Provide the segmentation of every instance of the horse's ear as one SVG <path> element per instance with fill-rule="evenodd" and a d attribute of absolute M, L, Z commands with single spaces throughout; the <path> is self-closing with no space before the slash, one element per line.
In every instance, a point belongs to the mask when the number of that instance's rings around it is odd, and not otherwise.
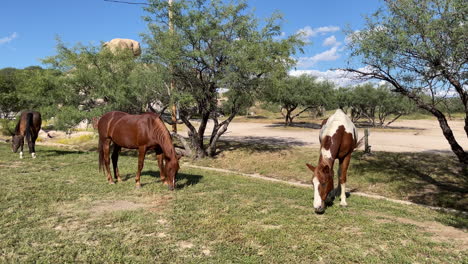
<path fill-rule="evenodd" d="M 306 165 L 310 170 L 314 172 L 315 171 L 316 167 L 315 167 L 310 164 L 306 163 Z"/>

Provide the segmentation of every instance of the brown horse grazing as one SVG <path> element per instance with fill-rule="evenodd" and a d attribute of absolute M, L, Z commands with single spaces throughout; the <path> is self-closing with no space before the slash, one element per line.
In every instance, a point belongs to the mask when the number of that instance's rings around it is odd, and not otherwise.
<path fill-rule="evenodd" d="M 148 150 L 154 150 L 156 151 L 161 180 L 168 185 L 169 189 L 173 190 L 175 186 L 175 180 L 179 165 L 172 139 L 168 131 L 159 115 L 152 113 L 146 113 L 139 115 L 131 115 L 123 112 L 115 111 L 107 113 L 100 118 L 98 122 L 99 144 L 99 167 L 101 171 L 105 167 L 107 174 L 107 179 L 110 184 L 114 183 L 111 176 L 109 155 L 110 149 L 110 143 L 113 142 L 114 146 L 112 156 L 112 160 L 115 179 L 121 181 L 117 165 L 119 152 L 121 148 L 138 149 L 138 168 L 136 176 L 136 187 L 141 187 L 140 181 L 141 171 L 143 167 L 145 155 Z"/>
<path fill-rule="evenodd" d="M 41 113 L 34 111 L 25 111 L 21 113 L 20 118 L 16 126 L 14 134 L 12 134 L 12 150 L 15 154 L 20 147 L 20 158 L 23 159 L 23 154 L 24 138 L 26 138 L 28 145 L 30 154 L 32 155 L 32 158 L 36 158 L 35 147 L 35 143 L 41 128 Z"/>
<path fill-rule="evenodd" d="M 341 202 L 340 203 L 341 206 L 347 206 L 345 190 L 345 186 L 347 175 L 347 170 L 350 163 L 352 151 L 357 148 L 360 142 L 357 142 L 357 131 L 354 125 L 347 115 L 342 110 L 338 109 L 332 116 L 322 122 L 322 127 L 320 131 L 319 140 L 321 145 L 318 165 L 315 167 L 309 164 L 305 164 L 314 172 L 313 182 L 314 188 L 314 207 L 316 213 L 324 213 L 326 204 L 331 203 L 335 195 L 340 195 Z M 338 172 L 340 185 L 338 185 L 335 191 L 331 192 L 334 186 L 333 181 L 334 174 L 333 167 L 335 159 L 339 159 L 339 168 Z"/>

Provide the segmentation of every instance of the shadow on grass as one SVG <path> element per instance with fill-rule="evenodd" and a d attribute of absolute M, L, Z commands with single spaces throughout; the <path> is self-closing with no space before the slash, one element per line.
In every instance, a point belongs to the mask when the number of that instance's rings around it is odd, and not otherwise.
<path fill-rule="evenodd" d="M 216 155 L 224 151 L 228 151 L 239 150 L 250 152 L 273 152 L 283 150 L 290 149 L 295 146 L 304 146 L 307 144 L 292 138 L 259 137 L 248 137 L 224 137 L 224 140 L 217 143 L 217 151 Z"/>
<path fill-rule="evenodd" d="M 40 149 L 42 150 L 38 151 L 38 157 L 39 155 L 48 156 L 57 156 L 73 154 L 82 154 L 87 153 L 87 152 L 79 150 L 72 150 L 54 149 Z"/>
<path fill-rule="evenodd" d="M 278 128 L 298 127 L 300 128 L 319 129 L 321 128 L 321 124 L 320 123 L 306 122 L 294 122 L 289 126 L 285 126 L 285 123 L 283 122 L 279 123 L 279 122 L 268 125 L 267 127 Z"/>
<path fill-rule="evenodd" d="M 407 126 L 396 126 L 392 125 L 388 126 L 381 126 L 377 125 L 374 127 L 371 122 L 365 121 L 358 121 L 354 123 L 357 128 L 369 128 L 376 129 L 377 132 L 379 129 L 394 130 L 406 130 L 423 131 L 427 129 Z"/>
<path fill-rule="evenodd" d="M 406 194 L 408 200 L 417 203 L 443 207 L 448 207 L 468 211 L 468 177 L 463 169 L 454 156 L 450 155 L 442 155 L 423 153 L 397 153 L 377 152 L 370 156 L 363 156 L 363 152 L 357 152 L 356 156 L 359 161 L 353 164 L 354 173 L 374 175 L 379 175 L 371 179 L 375 183 L 380 183 L 397 186 L 400 192 Z"/>
<path fill-rule="evenodd" d="M 191 186 L 198 184 L 201 179 L 203 178 L 203 176 L 183 173 L 178 172 L 176 178 L 176 189 L 182 189 L 186 187 Z M 160 178 L 160 171 L 148 170 L 142 172 L 141 176 L 150 176 L 155 178 L 155 182 L 158 183 L 162 183 L 161 179 Z M 126 174 L 124 179 L 123 177 L 122 180 L 125 181 L 133 177 L 134 179 L 135 175 L 133 174 Z M 142 186 L 146 185 L 152 183 L 145 183 L 147 184 L 142 184 Z"/>

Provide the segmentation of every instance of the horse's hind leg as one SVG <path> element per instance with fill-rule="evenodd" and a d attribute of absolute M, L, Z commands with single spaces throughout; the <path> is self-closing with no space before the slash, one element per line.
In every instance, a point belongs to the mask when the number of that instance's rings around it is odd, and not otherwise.
<path fill-rule="evenodd" d="M 103 156 L 105 169 L 106 171 L 107 179 L 109 183 L 110 184 L 114 184 L 114 182 L 112 179 L 110 169 L 110 159 L 109 155 L 110 151 L 110 139 L 104 139 L 103 142 Z"/>
<path fill-rule="evenodd" d="M 141 170 L 143 169 L 145 156 L 146 152 L 146 148 L 144 147 L 140 147 L 139 149 L 138 164 L 138 168 L 136 176 L 136 187 L 139 188 L 141 187 L 140 179 L 141 175 Z"/>
<path fill-rule="evenodd" d="M 164 155 L 163 153 L 155 155 L 157 156 L 158 165 L 160 172 L 160 177 L 162 182 L 164 182 L 166 178 L 164 166 Z"/>
<path fill-rule="evenodd" d="M 35 143 L 37 139 L 38 135 L 32 135 L 31 142 L 28 142 L 29 150 L 33 159 L 36 158 L 35 147 Z"/>
<path fill-rule="evenodd" d="M 119 173 L 118 166 L 118 159 L 121 148 L 122 147 L 115 144 L 114 145 L 113 151 L 111 159 L 112 157 L 112 159 L 114 174 L 115 179 L 119 182 L 122 182 L 122 180 Z"/>

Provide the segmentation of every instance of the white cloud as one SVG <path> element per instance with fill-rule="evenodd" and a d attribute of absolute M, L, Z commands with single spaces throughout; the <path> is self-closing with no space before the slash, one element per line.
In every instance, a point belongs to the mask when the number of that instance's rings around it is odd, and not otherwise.
<path fill-rule="evenodd" d="M 340 29 L 339 27 L 335 26 L 327 26 L 323 27 L 313 28 L 309 26 L 307 26 L 297 31 L 298 34 L 301 34 L 302 38 L 306 41 L 312 37 L 316 36 L 319 34 L 323 35 L 324 34 L 339 31 Z"/>
<path fill-rule="evenodd" d="M 339 46 L 341 43 L 337 41 L 335 36 L 333 35 L 325 39 L 322 45 L 325 46 Z"/>
<path fill-rule="evenodd" d="M 297 76 L 305 74 L 317 77 L 317 80 L 322 81 L 330 81 L 334 83 L 338 86 L 350 86 L 362 83 L 365 81 L 358 80 L 356 74 L 348 72 L 341 70 L 329 70 L 325 71 L 311 70 L 293 70 L 288 73 L 292 76 Z M 364 67 L 357 70 L 364 71 L 368 71 L 367 67 Z"/>
<path fill-rule="evenodd" d="M 313 66 L 317 63 L 321 61 L 332 61 L 337 60 L 340 56 L 337 51 L 338 51 L 338 46 L 335 46 L 330 49 L 323 52 L 317 54 L 311 57 L 301 57 L 298 59 L 298 63 L 297 67 L 307 68 Z"/>
<path fill-rule="evenodd" d="M 11 42 L 12 40 L 18 37 L 18 34 L 15 32 L 13 33 L 9 36 L 1 38 L 0 39 L 0 45 L 3 44 Z"/>

